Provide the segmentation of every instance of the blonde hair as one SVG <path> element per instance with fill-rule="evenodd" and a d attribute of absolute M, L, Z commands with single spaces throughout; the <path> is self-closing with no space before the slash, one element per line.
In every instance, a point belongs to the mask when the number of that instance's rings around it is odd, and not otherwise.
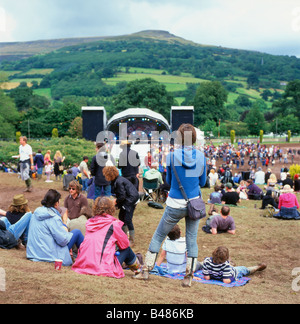
<path fill-rule="evenodd" d="M 273 173 L 272 173 L 269 178 L 269 180 L 271 180 L 277 182 L 277 178 L 275 174 Z"/>
<path fill-rule="evenodd" d="M 55 156 L 54 154 L 54 159 L 61 158 L 62 158 L 62 153 L 60 151 L 56 151 Z"/>

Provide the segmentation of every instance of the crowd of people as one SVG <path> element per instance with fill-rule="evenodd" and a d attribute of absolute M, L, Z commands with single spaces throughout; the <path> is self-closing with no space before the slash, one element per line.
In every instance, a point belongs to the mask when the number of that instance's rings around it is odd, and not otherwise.
<path fill-rule="evenodd" d="M 41 151 L 34 155 L 26 137 L 21 137 L 19 154 L 21 179 L 26 182 L 26 192 L 32 192 L 32 184 L 29 171 L 36 171 L 40 181 L 44 172 L 47 176 L 47 182 L 51 181 L 49 175 L 52 171 L 59 182 L 63 176 L 63 189 L 70 191 L 60 207 L 61 194 L 56 190 L 50 189 L 41 202 L 41 206 L 32 212 L 24 195 L 16 195 L 7 211 L 0 210 L 0 248 L 9 249 L 15 247 L 26 250 L 27 259 L 34 261 L 55 262 L 58 258 L 66 266 L 71 266 L 76 273 L 120 278 L 124 277 L 123 266 L 133 270 L 135 279 L 148 280 L 152 270 L 166 259 L 168 272 L 186 272 L 181 286 L 187 287 L 191 286 L 194 272 L 202 268 L 206 280 L 215 279 L 228 283 L 236 280 L 241 276 L 264 270 L 267 265 L 261 264 L 254 267 L 233 267 L 229 261 L 229 250 L 225 247 L 218 247 L 209 258 L 199 263 L 197 241 L 200 221 L 189 218 L 186 200 L 182 193 L 182 185 L 189 201 L 202 196 L 201 188 L 209 186 L 212 190 L 208 202 L 210 216 L 202 229 L 205 233 L 214 235 L 225 233 L 236 235 L 236 226 L 230 210 L 239 206 L 242 200 L 254 200 L 261 204 L 261 209 L 274 207 L 274 217 L 293 219 L 300 219 L 298 201 L 294 192 L 300 191 L 299 174 L 292 178 L 287 167 L 282 168 L 279 180 L 269 166 L 283 159 L 286 164 L 288 156 L 293 156 L 293 151 L 286 154 L 276 146 L 268 148 L 257 144 L 239 142 L 237 147 L 226 144 L 216 147 L 212 145 L 205 146 L 203 150 L 185 144 L 187 133 L 192 135 L 192 143 L 196 143 L 196 131 L 191 124 L 183 124 L 178 131 L 182 140 L 181 145 L 168 150 L 159 148 L 154 155 L 150 150 L 142 164 L 138 153 L 132 149 L 130 141 L 122 141 L 121 146 L 122 151 L 117 161 L 111 154 L 104 143 L 96 143 L 95 154 L 89 163 L 89 156 L 83 156 L 82 161 L 65 171 L 63 165 L 65 158 L 58 150 L 52 161 L 50 150 L 43 156 Z M 135 228 L 133 222 L 133 216 L 140 197 L 139 188 L 141 176 L 149 180 L 157 179 L 158 185 L 167 192 L 166 207 L 159 224 L 154 233 L 144 258 L 133 251 L 135 244 Z M 182 237 L 178 222 L 185 218 L 186 236 Z M 239 168 L 245 164 L 245 156 L 249 157 L 249 171 L 239 172 Z"/>

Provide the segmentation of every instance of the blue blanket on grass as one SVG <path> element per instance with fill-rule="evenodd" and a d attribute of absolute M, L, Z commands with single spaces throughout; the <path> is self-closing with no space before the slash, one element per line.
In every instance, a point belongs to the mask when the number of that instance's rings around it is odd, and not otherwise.
<path fill-rule="evenodd" d="M 215 280 L 205 280 L 201 270 L 200 270 L 196 272 L 195 272 L 194 276 L 193 281 L 199 282 L 205 284 L 210 284 L 217 285 L 230 288 L 233 287 L 237 287 L 246 285 L 251 279 L 246 277 L 244 277 L 239 280 L 233 282 L 229 284 L 226 284 L 221 281 Z M 164 263 L 159 266 L 155 265 L 154 269 L 150 272 L 152 274 L 172 279 L 183 280 L 185 274 L 183 273 L 177 273 L 171 274 L 167 272 L 167 264 Z"/>

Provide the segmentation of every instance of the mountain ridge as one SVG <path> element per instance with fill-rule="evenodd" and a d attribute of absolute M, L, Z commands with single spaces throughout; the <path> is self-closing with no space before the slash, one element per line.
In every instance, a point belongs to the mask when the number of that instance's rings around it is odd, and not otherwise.
<path fill-rule="evenodd" d="M 203 47 L 227 48 L 222 46 L 210 45 L 206 45 L 194 42 L 172 34 L 168 31 L 160 30 L 144 30 L 136 33 L 114 36 L 103 36 L 81 37 L 65 38 L 49 39 L 19 42 L 0 42 L 0 62 L 4 60 L 12 61 L 30 57 L 35 55 L 46 54 L 69 46 L 73 46 L 101 41 L 114 41 L 138 38 L 137 39 L 145 40 L 164 41 L 173 44 L 178 43 L 184 45 L 189 45 Z M 257 51 L 248 50 L 255 53 Z"/>

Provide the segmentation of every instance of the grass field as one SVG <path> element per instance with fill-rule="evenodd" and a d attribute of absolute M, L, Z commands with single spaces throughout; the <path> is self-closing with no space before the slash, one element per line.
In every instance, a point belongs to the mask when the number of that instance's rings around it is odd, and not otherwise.
<path fill-rule="evenodd" d="M 110 278 L 87 276 L 77 274 L 67 267 L 58 272 L 54 270 L 54 265 L 46 263 L 35 263 L 27 260 L 25 251 L 14 250 L 0 250 L 0 268 L 4 268 L 6 275 L 6 290 L 0 293 L 0 304 L 21 304 L 25 303 L 44 304 L 64 303 L 71 304 L 85 303 L 94 304 L 167 304 L 171 305 L 190 304 L 299 304 L 299 296 L 300 292 L 296 292 L 292 285 L 296 278 L 292 273 L 293 269 L 300 267 L 299 248 L 299 239 L 300 221 L 283 221 L 261 217 L 259 209 L 254 209 L 254 201 L 242 201 L 241 206 L 231 209 L 231 214 L 234 218 L 237 226 L 237 234 L 233 236 L 228 234 L 213 236 L 204 233 L 201 229 L 205 222 L 201 221 L 198 235 L 199 261 L 210 255 L 217 246 L 226 245 L 231 253 L 231 259 L 238 265 L 250 266 L 262 262 L 266 262 L 268 267 L 264 272 L 255 274 L 251 277 L 251 281 L 244 287 L 228 288 L 212 285 L 207 285 L 194 282 L 191 288 L 182 288 L 179 281 L 153 276 L 146 282 L 133 280 L 131 271 L 125 271 L 125 278 L 119 280 Z M 164 211 L 149 208 L 146 203 L 142 201 L 137 207 L 134 217 L 134 223 L 136 231 L 136 245 L 133 251 L 145 254 L 153 234 Z M 7 210 L 13 195 L 23 192 L 24 184 L 15 174 L 8 174 L 0 173 L 0 208 Z M 62 190 L 62 182 L 54 182 L 50 184 L 34 180 L 34 192 L 25 194 L 32 210 L 40 206 L 40 202 L 47 190 L 53 187 L 62 193 L 61 205 L 67 193 Z M 204 199 L 207 199 L 212 190 L 203 188 Z M 181 220 L 180 225 L 184 233 L 185 223 Z"/>
<path fill-rule="evenodd" d="M 112 85 L 116 85 L 117 83 L 125 81 L 128 82 L 136 80 L 139 80 L 151 77 L 153 79 L 165 85 L 167 90 L 171 92 L 177 91 L 181 91 L 186 89 L 186 83 L 199 83 L 205 80 L 192 77 L 184 76 L 163 75 L 160 73 L 152 73 L 156 71 L 150 70 L 148 73 L 147 69 L 142 69 L 145 71 L 142 73 L 126 73 L 122 72 L 117 74 L 117 77 L 109 78 L 104 80 L 106 84 Z"/>
<path fill-rule="evenodd" d="M 169 92 L 183 91 L 187 89 L 187 84 L 190 83 L 200 84 L 202 82 L 207 82 L 208 80 L 193 77 L 190 73 L 184 73 L 180 75 L 170 75 L 165 71 L 157 69 L 152 69 L 133 67 L 128 68 L 122 67 L 115 77 L 109 78 L 103 80 L 106 84 L 114 86 L 121 82 L 130 82 L 135 80 L 139 80 L 147 78 L 151 78 L 166 86 L 166 90 Z M 260 92 L 254 89 L 247 89 L 247 85 L 246 78 L 241 78 L 235 77 L 234 81 L 230 79 L 224 81 L 243 84 L 242 86 L 236 89 L 236 92 L 228 92 L 228 99 L 227 104 L 233 104 L 240 94 L 246 96 L 252 101 L 254 101 L 261 98 L 260 94 L 265 89 L 260 89 Z M 17 78 L 1 84 L 1 88 L 7 90 L 13 89 L 19 86 L 21 82 L 26 82 L 30 88 L 32 80 L 40 83 L 42 79 L 40 78 Z M 54 69 L 32 69 L 22 74 L 29 76 L 37 74 L 45 75 L 51 73 Z M 34 90 L 36 94 L 45 96 L 51 100 L 51 93 L 50 89 L 37 89 L 39 90 Z M 1 73 L 5 76 L 8 77 L 21 72 L 22 71 L 6 71 Z M 176 98 L 176 99 L 180 105 L 186 98 Z M 271 108 L 273 102 L 266 101 L 267 106 Z"/>

